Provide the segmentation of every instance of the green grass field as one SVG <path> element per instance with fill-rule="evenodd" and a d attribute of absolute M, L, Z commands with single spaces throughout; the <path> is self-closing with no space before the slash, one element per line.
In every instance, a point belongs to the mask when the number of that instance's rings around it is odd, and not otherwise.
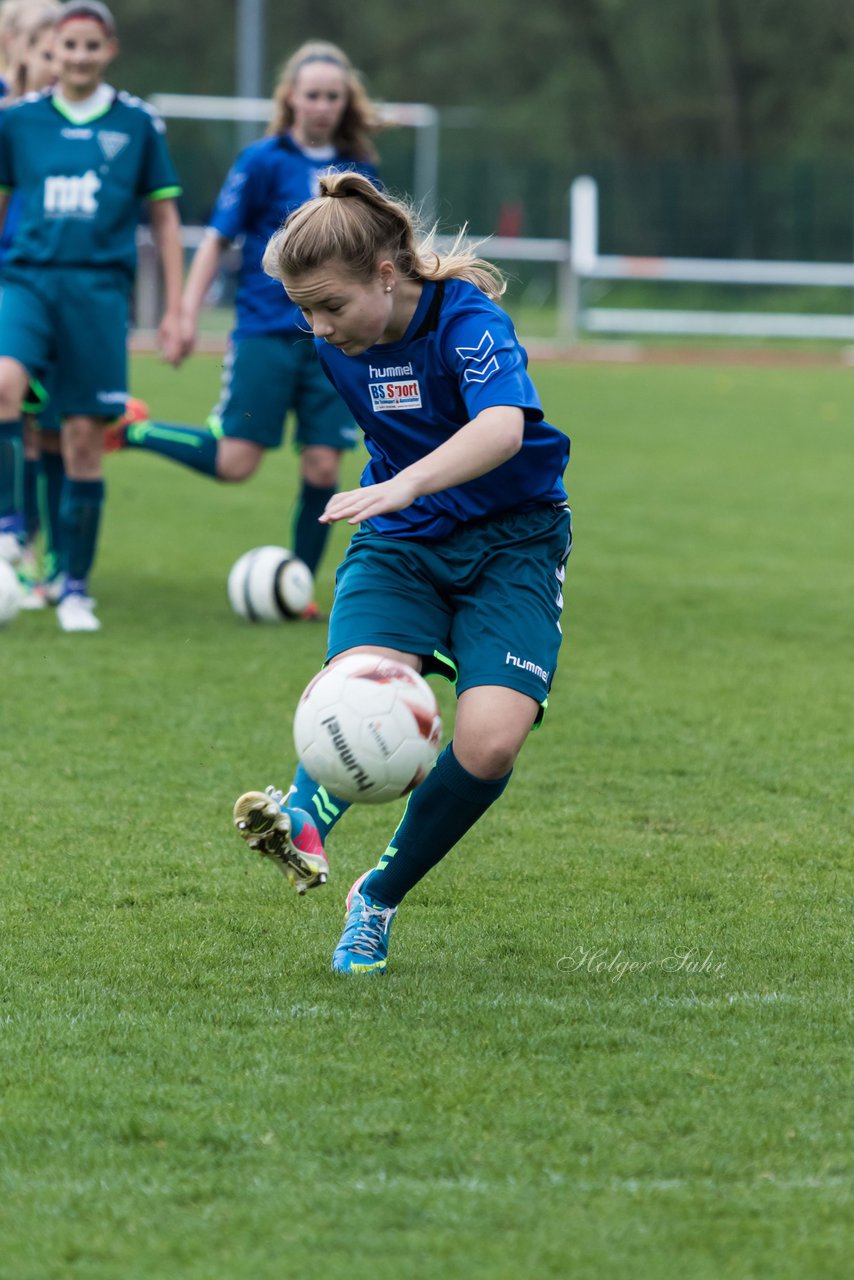
<path fill-rule="evenodd" d="M 265 541 L 288 541 L 295 461 L 281 450 L 246 487 L 225 488 L 138 453 L 107 459 L 109 503 L 95 580 L 102 633 L 62 636 L 52 615 L 25 615 L 0 634 L 2 665 L 2 895 L 0 905 L 0 1276 L 5 1280 L 358 1280 L 570 1277 L 579 1280 L 841 1280 L 851 1269 L 852 542 L 854 380 L 838 370 L 545 365 L 535 371 L 547 412 L 574 437 L 569 477 L 577 536 L 568 576 L 566 642 L 545 728 L 530 740 L 503 801 L 408 898 L 396 923 L 387 977 L 353 983 L 328 971 L 349 884 L 383 850 L 400 809 L 354 809 L 331 839 L 332 883 L 299 901 L 274 869 L 251 858 L 229 826 L 232 800 L 246 788 L 290 781 L 292 705 L 322 660 L 323 628 L 305 624 L 253 629 L 229 614 L 224 579 L 240 552 Z M 133 388 L 177 420 L 197 420 L 216 395 L 217 360 L 198 357 L 178 374 L 138 357 Z M 318 586 L 329 604 L 334 553 Z M 437 688 L 448 724 L 453 705 Z"/>

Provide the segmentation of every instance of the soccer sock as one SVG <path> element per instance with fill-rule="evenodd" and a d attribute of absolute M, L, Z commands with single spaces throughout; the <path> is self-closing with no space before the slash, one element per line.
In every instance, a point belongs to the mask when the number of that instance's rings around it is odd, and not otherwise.
<path fill-rule="evenodd" d="M 65 474 L 62 453 L 45 451 L 42 456 L 42 472 L 40 490 L 40 512 L 44 544 L 43 548 L 45 575 L 48 580 L 52 578 L 58 573 L 60 565 L 60 505 Z"/>
<path fill-rule="evenodd" d="M 298 506 L 296 510 L 293 529 L 293 547 L 295 555 L 305 563 L 314 575 L 319 564 L 329 536 L 330 526 L 320 523 L 319 519 L 329 501 L 336 491 L 334 486 L 317 487 L 303 480 Z"/>
<path fill-rule="evenodd" d="M 66 576 L 66 589 L 85 591 L 87 578 L 94 561 L 101 513 L 106 489 L 103 480 L 72 480 L 66 476 L 63 485 L 60 507 L 60 532 L 61 566 Z"/>
<path fill-rule="evenodd" d="M 41 463 L 39 458 L 25 458 L 23 466 L 24 526 L 26 540 L 30 543 L 36 536 L 40 526 L 38 496 L 39 482 L 41 471 Z"/>
<path fill-rule="evenodd" d="M 349 802 L 343 800 L 333 795 L 311 777 L 303 765 L 299 763 L 295 773 L 291 791 L 288 798 L 288 811 L 291 816 L 293 836 L 299 837 L 304 821 L 311 821 L 317 829 L 321 839 L 324 844 L 329 833 L 350 806 Z"/>
<path fill-rule="evenodd" d="M 387 849 L 363 883 L 361 891 L 383 906 L 396 907 L 408 892 L 434 865 L 440 861 L 503 792 L 512 774 L 496 780 L 482 780 L 471 774 L 456 760 L 451 742 L 441 753 L 429 775 L 411 794 L 403 817 Z"/>
<path fill-rule="evenodd" d="M 23 532 L 23 421 L 19 418 L 14 420 L 0 421 L 0 532 Z"/>
<path fill-rule="evenodd" d="M 158 422 L 145 421 L 129 424 L 125 433 L 125 443 L 126 447 L 160 454 L 196 471 L 215 477 L 217 469 L 217 450 L 219 437 L 208 429 Z"/>

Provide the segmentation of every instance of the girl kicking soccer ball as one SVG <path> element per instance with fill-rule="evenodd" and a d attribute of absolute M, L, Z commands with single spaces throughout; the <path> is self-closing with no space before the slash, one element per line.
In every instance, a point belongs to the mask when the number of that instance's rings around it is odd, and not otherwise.
<path fill-rule="evenodd" d="M 332 958 L 333 970 L 350 974 L 379 973 L 386 968 L 390 927 L 402 899 L 502 794 L 528 732 L 542 717 L 559 653 L 564 566 L 571 544 L 571 524 L 562 477 L 569 455 L 569 439 L 545 420 L 511 321 L 495 301 L 505 287 L 499 271 L 466 249 L 460 237 L 448 254 L 435 251 L 431 237 L 419 242 L 413 213 L 354 173 L 321 178 L 320 195 L 294 213 L 266 247 L 264 270 L 280 280 L 313 332 L 320 363 L 363 430 L 370 458 L 357 490 L 337 493 L 320 519 L 360 525 L 338 570 L 326 655 L 330 663 L 356 651 L 387 655 L 425 674 L 441 673 L 455 680 L 458 701 L 453 738 L 424 782 L 411 794 L 402 820 L 376 866 L 358 879 L 348 894 L 346 927 Z M 235 825 L 252 848 L 277 860 L 300 891 L 326 881 L 325 839 L 349 805 L 316 784 L 300 764 L 288 797 L 274 790 L 246 793 L 234 806 Z"/>

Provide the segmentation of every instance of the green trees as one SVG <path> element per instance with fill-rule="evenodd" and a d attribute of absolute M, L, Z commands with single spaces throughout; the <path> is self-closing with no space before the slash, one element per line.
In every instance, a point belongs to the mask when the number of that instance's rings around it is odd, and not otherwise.
<path fill-rule="evenodd" d="M 266 90 L 271 87 L 277 66 L 298 43 L 313 36 L 340 42 L 364 73 L 372 95 L 391 101 L 425 101 L 440 108 L 442 125 L 442 202 L 450 221 L 467 218 L 480 229 L 493 229 L 503 202 L 523 200 L 530 234 L 559 234 L 563 229 L 566 184 L 574 173 L 598 164 L 622 175 L 653 171 L 670 206 L 675 169 L 693 168 L 689 186 L 703 187 L 696 166 L 727 175 L 735 203 L 723 220 L 740 224 L 741 249 L 758 238 L 743 229 L 753 194 L 737 175 L 777 166 L 769 188 L 793 189 L 800 204 L 788 219 L 806 244 L 816 238 L 811 222 L 822 216 L 819 192 L 828 190 L 827 165 L 839 173 L 835 242 L 850 244 L 850 190 L 854 135 L 850 90 L 854 75 L 854 8 L 843 0 L 633 0 L 460 0 L 434 0 L 428 5 L 405 0 L 266 0 Z M 119 13 L 123 52 L 115 77 L 137 92 L 233 93 L 236 0 L 204 0 L 204 6 L 173 5 L 167 0 L 124 0 Z"/>
<path fill-rule="evenodd" d="M 692 155 L 698 158 L 789 156 L 851 148 L 854 143 L 850 91 L 854 70 L 854 9 L 844 0 L 687 0 L 539 0 L 527 7 L 514 0 L 431 0 L 430 6 L 381 0 L 267 0 L 268 85 L 279 62 L 303 39 L 318 36 L 339 41 L 363 70 L 373 91 L 389 100 L 424 100 L 446 109 L 463 107 L 477 111 L 481 127 L 499 130 L 509 147 L 527 154 L 552 155 L 556 148 L 622 157 Z M 120 75 L 136 89 L 220 93 L 233 91 L 235 0 L 205 0 L 203 10 L 159 0 L 124 0 L 119 14 L 123 49 Z"/>

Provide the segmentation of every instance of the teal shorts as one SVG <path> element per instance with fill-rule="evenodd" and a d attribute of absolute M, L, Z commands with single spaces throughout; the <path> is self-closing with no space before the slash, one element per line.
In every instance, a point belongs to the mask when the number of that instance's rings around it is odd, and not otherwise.
<path fill-rule="evenodd" d="M 37 378 L 33 378 L 26 390 L 22 407 L 22 412 L 30 417 L 32 426 L 48 431 L 57 432 L 61 429 L 61 422 L 55 408 L 55 400 L 51 399 L 49 388 Z M 0 286 L 0 305 L 2 305 L 2 286 Z"/>
<path fill-rule="evenodd" d="M 127 397 L 127 341 L 129 318 L 130 279 L 125 271 L 102 268 L 55 267 L 25 268 L 15 264 L 4 267 L 4 284 L 0 306 L 0 356 L 11 357 L 23 365 L 32 380 L 50 383 L 52 404 L 59 418 L 74 414 L 111 419 L 122 413 Z"/>
<path fill-rule="evenodd" d="M 571 516 L 567 507 L 551 505 L 465 524 L 440 543 L 429 543 L 390 538 L 362 528 L 355 533 L 338 572 L 330 621 L 327 660 L 356 645 L 378 645 L 421 656 L 423 674 L 442 674 L 455 682 L 458 695 L 470 687 L 496 685 L 519 690 L 544 707 L 555 671 L 560 645 L 565 565 L 571 546 Z"/>
<path fill-rule="evenodd" d="M 244 336 L 230 341 L 225 359 L 220 400 L 208 419 L 208 426 L 222 436 L 247 440 L 269 450 L 282 445 L 286 417 L 292 411 L 296 417 L 295 443 L 300 447 L 319 445 L 341 450 L 354 448 L 359 436 L 353 418 L 325 375 L 315 354 L 313 341 L 308 335 Z"/>

